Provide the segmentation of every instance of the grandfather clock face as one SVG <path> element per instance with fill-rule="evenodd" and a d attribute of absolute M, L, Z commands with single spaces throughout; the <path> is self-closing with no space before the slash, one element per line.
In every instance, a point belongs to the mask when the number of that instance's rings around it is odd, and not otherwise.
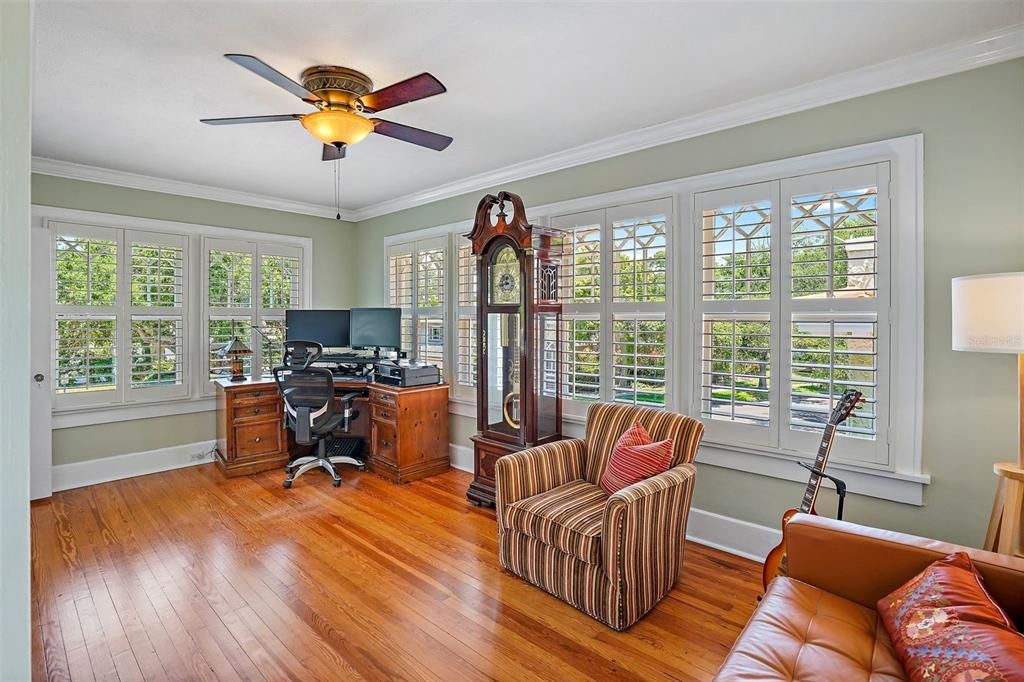
<path fill-rule="evenodd" d="M 489 300 L 492 305 L 516 305 L 520 304 L 522 289 L 519 259 L 513 246 L 506 245 L 500 247 L 491 262 L 489 281 Z"/>

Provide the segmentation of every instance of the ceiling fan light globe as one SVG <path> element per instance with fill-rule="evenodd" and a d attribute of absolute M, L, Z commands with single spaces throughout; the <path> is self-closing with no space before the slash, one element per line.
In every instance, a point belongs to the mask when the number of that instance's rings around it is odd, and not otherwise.
<path fill-rule="evenodd" d="M 317 139 L 326 144 L 335 145 L 339 143 L 347 145 L 353 145 L 365 139 L 374 129 L 374 122 L 351 112 L 341 111 L 322 110 L 304 116 L 301 121 L 304 128 Z"/>

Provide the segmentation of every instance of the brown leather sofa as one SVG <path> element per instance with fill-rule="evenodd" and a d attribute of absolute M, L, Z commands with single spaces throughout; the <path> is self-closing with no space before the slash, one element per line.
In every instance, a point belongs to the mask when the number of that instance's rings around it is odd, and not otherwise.
<path fill-rule="evenodd" d="M 789 576 L 773 579 L 762 601 L 740 635 L 715 678 L 721 681 L 778 680 L 816 682 L 827 680 L 866 680 L 873 682 L 908 679 L 875 608 L 877 601 L 910 579 L 934 561 L 956 551 L 967 551 L 985 579 L 987 589 L 1020 629 L 1024 624 L 1024 560 L 913 536 L 798 513 L 787 525 L 787 546 Z"/>

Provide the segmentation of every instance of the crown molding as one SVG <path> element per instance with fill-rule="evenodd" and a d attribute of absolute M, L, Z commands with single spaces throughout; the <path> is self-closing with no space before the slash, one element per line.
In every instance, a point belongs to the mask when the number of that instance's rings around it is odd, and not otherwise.
<path fill-rule="evenodd" d="M 272 210 L 334 219 L 338 211 L 332 206 L 302 202 L 258 194 L 115 170 L 41 157 L 33 157 L 31 167 L 33 173 L 128 188 L 235 204 Z M 343 220 L 354 222 L 352 211 L 342 208 L 341 215 Z"/>
<path fill-rule="evenodd" d="M 847 72 L 744 101 L 599 140 L 569 149 L 434 187 L 351 211 L 357 222 L 449 198 L 653 147 L 847 100 L 1024 56 L 1024 22 L 974 37 Z"/>
<path fill-rule="evenodd" d="M 755 98 L 606 138 L 554 153 L 356 209 L 341 209 L 342 220 L 357 222 L 457 196 L 653 147 L 847 100 L 1024 56 L 1024 23 L 1019 23 L 977 36 Z M 321 217 L 333 218 L 337 212 L 334 207 L 114 170 L 33 156 L 32 171 L 41 174 Z"/>

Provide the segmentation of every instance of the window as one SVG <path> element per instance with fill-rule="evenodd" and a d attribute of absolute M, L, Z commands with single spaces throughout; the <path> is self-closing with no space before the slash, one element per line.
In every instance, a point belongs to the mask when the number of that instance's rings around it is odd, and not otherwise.
<path fill-rule="evenodd" d="M 130 231 L 126 233 L 130 251 L 130 284 L 131 364 L 130 391 L 140 397 L 152 397 L 158 389 L 164 393 L 163 397 L 180 397 L 187 394 L 185 367 L 185 257 L 188 241 L 184 236 Z"/>
<path fill-rule="evenodd" d="M 54 384 L 57 406 L 67 408 L 180 397 L 187 394 L 184 366 L 185 293 L 183 288 L 186 240 L 180 236 L 55 222 L 52 226 L 54 289 Z"/>
<path fill-rule="evenodd" d="M 59 403 L 68 406 L 115 401 L 120 398 L 120 373 L 117 367 L 117 341 L 119 308 L 118 277 L 122 232 L 94 227 L 60 224 L 54 225 L 53 254 L 55 309 L 55 388 Z"/>
<path fill-rule="evenodd" d="M 302 252 L 299 248 L 276 245 L 260 245 L 260 273 L 262 306 L 258 314 L 260 325 L 260 365 L 264 376 L 270 375 L 273 368 L 283 363 L 283 342 L 286 336 L 285 317 L 287 310 L 303 307 L 302 284 Z"/>
<path fill-rule="evenodd" d="M 697 343 L 696 403 L 707 426 L 707 441 L 741 443 L 796 452 L 814 452 L 830 412 L 846 388 L 863 391 L 866 401 L 838 430 L 844 446 L 836 449 L 835 458 L 862 464 L 889 465 L 886 426 L 879 379 L 887 373 L 886 332 L 888 328 L 888 292 L 880 288 L 887 261 L 889 163 L 880 163 L 695 194 L 695 228 L 699 246 L 695 306 L 700 321 Z"/>
<path fill-rule="evenodd" d="M 281 361 L 281 343 L 284 339 L 286 309 L 301 307 L 303 302 L 302 249 L 280 244 L 262 244 L 258 242 L 205 238 L 204 242 L 206 303 L 205 318 L 208 342 L 206 354 L 208 379 L 212 380 L 230 375 L 230 360 L 220 355 L 221 350 L 236 336 L 254 351 L 252 355 L 243 357 L 243 371 L 249 375 L 255 366 L 261 374 L 268 375 Z M 205 392 L 214 392 L 211 384 Z"/>
<path fill-rule="evenodd" d="M 816 450 L 827 416 L 846 387 L 861 389 L 868 400 L 840 428 L 833 459 L 853 491 L 916 504 L 921 504 L 920 424 L 922 307 L 921 302 L 920 135 L 777 161 L 567 202 L 565 210 L 530 211 L 531 221 L 568 231 L 558 277 L 563 312 L 557 342 L 545 335 L 539 383 L 553 387 L 552 377 L 560 377 L 564 414 L 577 421 L 595 401 L 670 407 L 701 418 L 707 426 L 699 461 L 792 480 L 807 480 L 791 459 L 805 459 Z M 453 404 L 476 398 L 476 265 L 464 234 L 471 226 L 461 223 L 402 237 L 388 249 L 390 302 L 402 304 L 408 349 L 454 339 L 441 353 L 451 368 Z M 417 282 L 434 276 L 419 272 L 419 253 L 446 243 L 448 270 L 447 316 L 418 306 Z M 693 211 L 681 222 L 673 214 L 674 198 Z M 460 405 L 457 414 L 476 413 Z M 891 187 L 904 188 L 894 199 Z"/>
<path fill-rule="evenodd" d="M 669 293 L 669 238 L 673 204 L 669 198 L 652 201 L 553 217 L 550 225 L 568 231 L 560 276 L 561 297 L 563 302 L 561 363 L 563 394 L 568 400 L 566 414 L 582 415 L 587 403 L 602 400 L 659 407 L 669 403 L 668 345 L 670 336 L 667 312 L 671 304 Z"/>
<path fill-rule="evenodd" d="M 455 380 L 457 391 L 463 387 L 472 388 L 477 385 L 477 269 L 476 258 L 472 255 L 470 243 L 465 238 L 455 237 L 458 243 L 457 252 L 458 263 L 457 282 L 456 339 L 457 337 L 456 372 Z M 469 391 L 464 392 L 469 395 Z"/>
<path fill-rule="evenodd" d="M 271 241 L 206 238 L 197 226 L 142 219 L 67 212 L 90 220 L 79 222 L 43 220 L 49 239 L 49 286 L 52 293 L 54 406 L 58 411 L 121 406 L 186 399 L 212 393 L 208 378 L 227 375 L 230 363 L 216 352 L 237 335 L 255 350 L 245 362 L 247 373 L 254 367 L 267 371 L 277 362 L 284 333 L 284 310 L 309 304 L 304 268 L 309 250 L 305 238 Z M 255 339 L 257 323 L 269 339 Z M 202 228 L 225 233 L 237 231 Z"/>
<path fill-rule="evenodd" d="M 388 304 L 402 309 L 402 338 L 403 350 L 411 351 L 411 356 L 421 361 L 437 365 L 444 375 L 447 348 L 446 339 L 446 294 L 448 275 L 446 267 L 448 246 L 448 239 L 444 237 L 391 246 L 388 251 Z"/>

